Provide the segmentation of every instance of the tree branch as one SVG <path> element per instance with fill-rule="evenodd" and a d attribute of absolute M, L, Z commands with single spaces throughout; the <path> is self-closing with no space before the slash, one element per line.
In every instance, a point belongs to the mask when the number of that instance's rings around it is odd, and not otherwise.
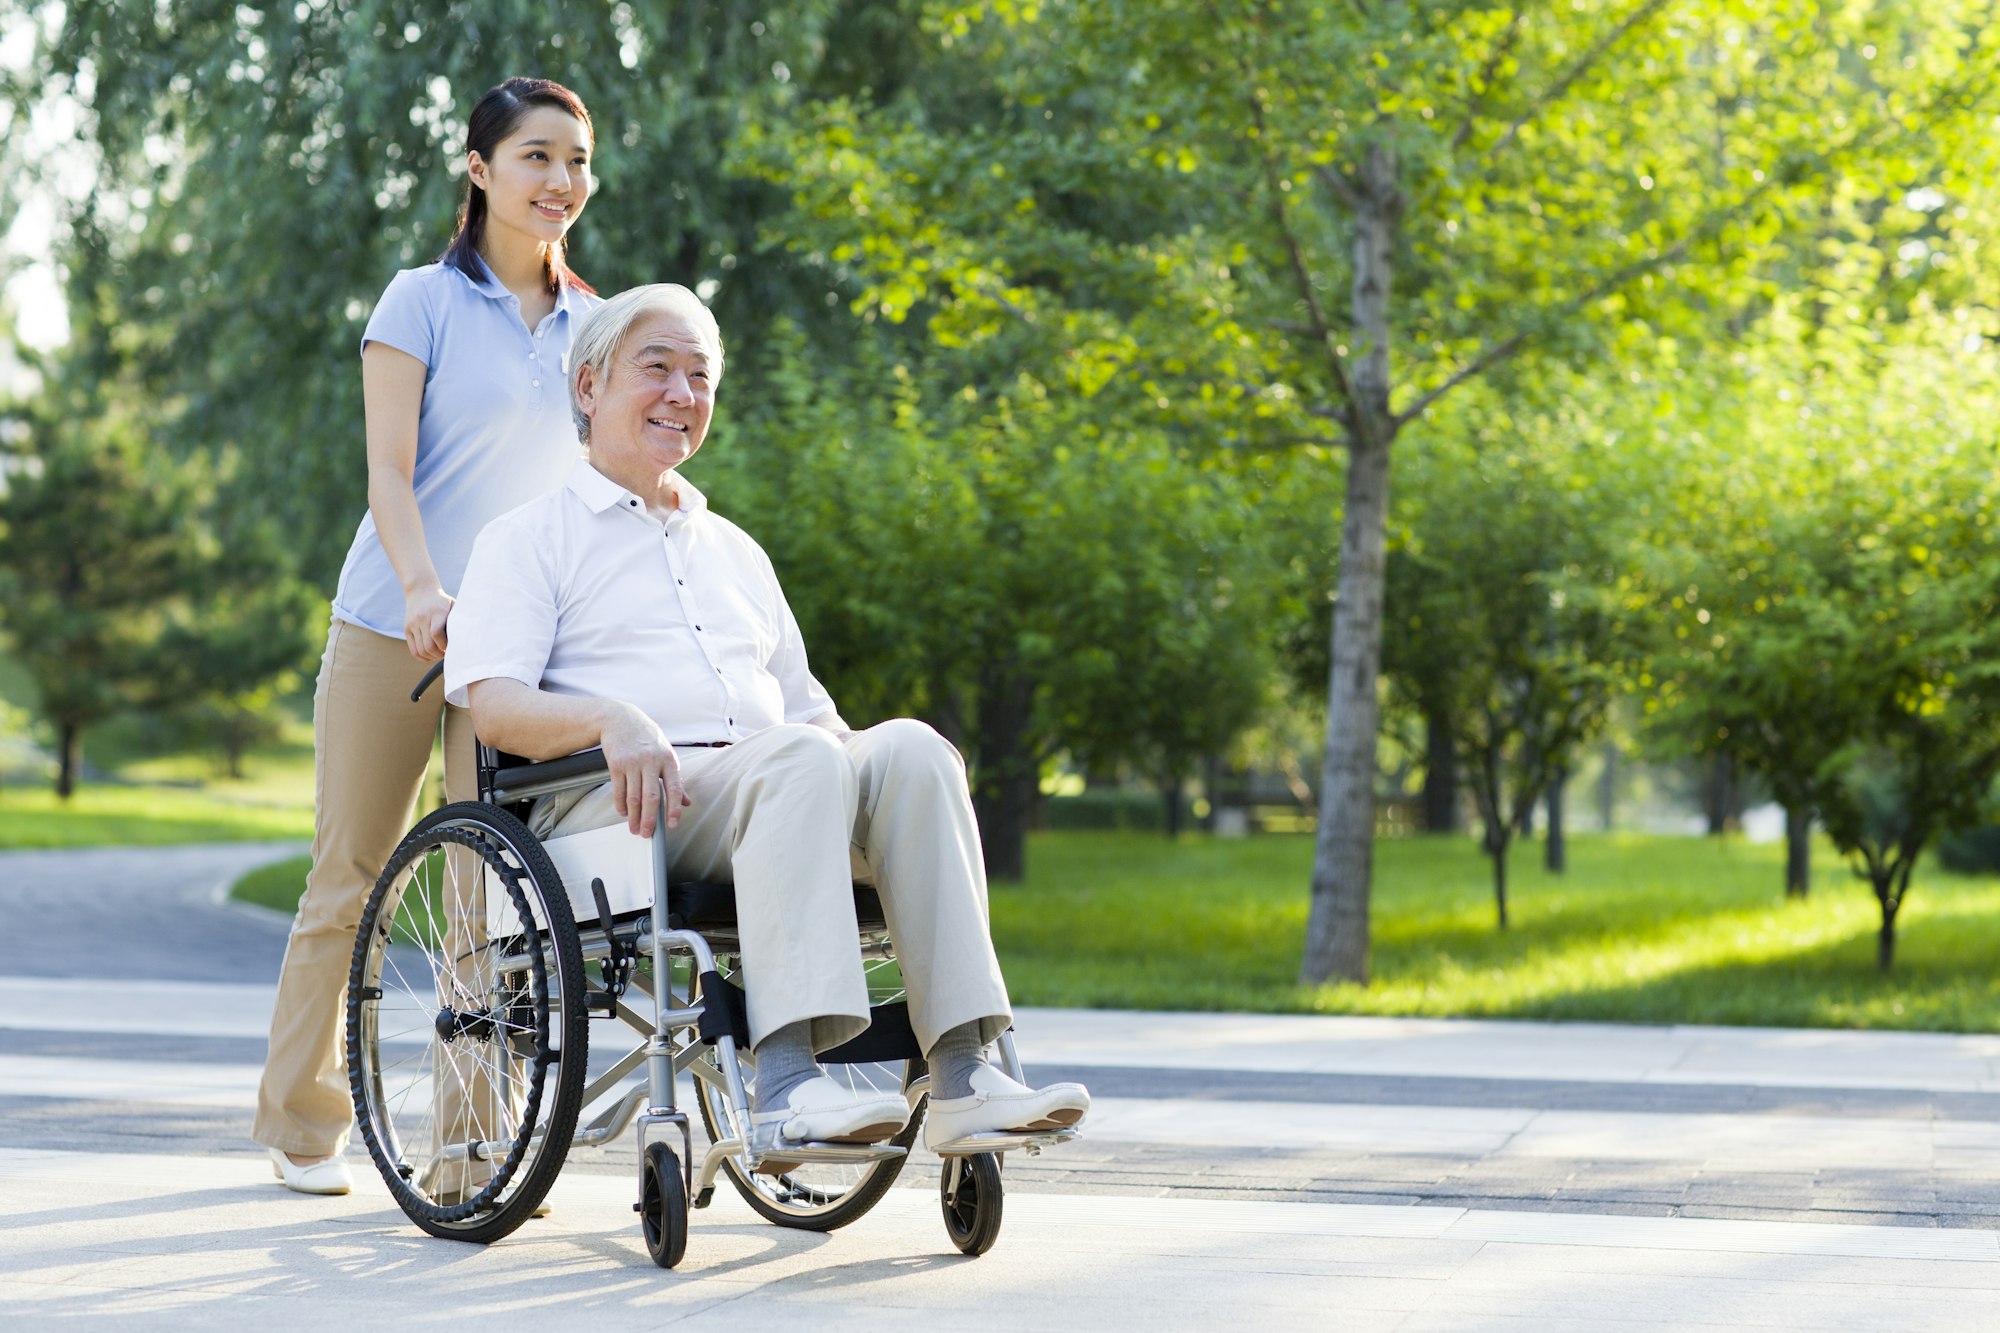
<path fill-rule="evenodd" d="M 1500 65 L 1511 50 L 1518 35 L 1523 16 L 1523 9 L 1517 7 L 1511 15 L 1506 29 L 1476 78 L 1472 95 L 1467 104 L 1463 118 L 1449 145 L 1454 151 L 1462 147 L 1469 138 Z"/>
<path fill-rule="evenodd" d="M 1689 247 L 1750 208 L 1781 181 L 1782 172 L 1774 169 L 1751 191 L 1730 204 L 1713 211 L 1672 244 L 1654 254 L 1632 261 L 1600 279 L 1582 292 L 1553 308 L 1549 313 L 1558 317 L 1573 313 L 1645 273 L 1684 256 Z M 1430 405 L 1460 384 L 1509 359 L 1531 339 L 1533 330 L 1521 329 L 1498 342 L 1488 345 L 1466 364 L 1392 418 L 1398 429 L 1427 410 Z"/>
<path fill-rule="evenodd" d="M 1322 164 L 1315 167 L 1315 174 L 1339 202 L 1351 210 L 1357 209 L 1360 204 L 1360 198 L 1352 183 L 1341 173 L 1328 164 Z"/>
<path fill-rule="evenodd" d="M 1258 79 L 1247 58 L 1239 52 L 1236 59 L 1249 92 L 1247 100 L 1257 134 L 1257 144 L 1272 220 L 1285 247 L 1292 274 L 1308 314 L 1312 336 L 1322 345 L 1343 409 L 1337 417 L 1351 431 L 1366 436 L 1369 430 L 1366 414 L 1356 409 L 1355 398 L 1337 337 L 1320 302 L 1296 231 L 1292 228 L 1279 175 L 1263 99 L 1258 89 Z M 1211 15 L 1220 23 L 1211 3 Z"/>
<path fill-rule="evenodd" d="M 1667 0 L 1643 0 L 1638 8 L 1623 21 L 1607 33 L 1567 70 L 1539 97 L 1529 103 L 1494 143 L 1487 148 L 1485 156 L 1489 162 L 1514 141 L 1524 126 L 1562 98 L 1575 83 L 1633 28 L 1664 6 Z"/>

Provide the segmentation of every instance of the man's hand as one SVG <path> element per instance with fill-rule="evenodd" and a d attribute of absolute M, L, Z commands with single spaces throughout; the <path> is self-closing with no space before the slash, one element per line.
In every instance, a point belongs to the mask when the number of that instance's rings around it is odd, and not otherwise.
<path fill-rule="evenodd" d="M 666 828 L 677 828 L 681 810 L 692 803 L 683 785 L 677 756 L 657 725 L 637 707 L 615 703 L 598 739 L 607 763 L 615 807 L 635 836 L 651 837 L 658 819 L 664 790 Z"/>

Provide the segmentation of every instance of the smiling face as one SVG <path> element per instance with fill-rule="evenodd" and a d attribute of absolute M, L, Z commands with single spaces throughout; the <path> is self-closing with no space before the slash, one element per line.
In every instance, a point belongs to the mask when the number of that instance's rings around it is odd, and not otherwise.
<path fill-rule="evenodd" d="M 472 184 L 486 193 L 488 243 L 506 244 L 527 241 L 541 246 L 559 243 L 582 210 L 592 191 L 590 134 L 584 124 L 566 111 L 549 105 L 531 108 L 512 132 L 495 147 L 490 158 L 474 151 L 466 157 Z"/>
<path fill-rule="evenodd" d="M 591 464 L 600 472 L 636 494 L 652 500 L 659 488 L 660 475 L 684 462 L 700 448 L 712 417 L 719 356 L 685 316 L 671 310 L 643 314 L 633 323 L 602 369 L 586 365 L 578 369 L 574 400 L 589 422 L 588 445 Z"/>

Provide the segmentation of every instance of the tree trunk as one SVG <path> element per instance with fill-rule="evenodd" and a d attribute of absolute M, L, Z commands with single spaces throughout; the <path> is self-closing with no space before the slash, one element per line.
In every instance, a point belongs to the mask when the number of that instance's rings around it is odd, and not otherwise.
<path fill-rule="evenodd" d="M 1170 779 L 1162 779 L 1158 784 L 1163 803 L 1163 829 L 1166 837 L 1170 839 L 1177 837 L 1182 830 L 1182 780 L 1177 777 Z"/>
<path fill-rule="evenodd" d="M 1307 985 L 1336 979 L 1366 984 L 1369 974 L 1369 920 L 1378 735 L 1378 709 L 1389 455 L 1395 427 L 1389 412 L 1389 307 L 1392 263 L 1400 202 L 1395 158 L 1385 145 L 1370 146 L 1357 185 L 1354 237 L 1352 399 L 1347 405 L 1349 457 L 1331 642 L 1327 733 L 1308 922 L 1300 979 Z"/>
<path fill-rule="evenodd" d="M 1615 789 L 1618 752 L 1616 746 L 1608 741 L 1602 747 L 1603 766 L 1598 791 L 1599 818 L 1601 831 L 1613 832 L 1614 821 Z"/>
<path fill-rule="evenodd" d="M 1421 799 L 1425 833 L 1451 833 L 1459 831 L 1461 824 L 1457 761 L 1451 728 L 1441 712 L 1434 710 L 1426 713 L 1426 770 Z"/>
<path fill-rule="evenodd" d="M 1732 756 L 1726 751 L 1718 751 L 1713 757 L 1707 787 L 1707 831 L 1709 836 L 1720 836 L 1729 830 L 1731 812 L 1734 806 L 1732 790 L 1734 783 L 1734 768 Z"/>
<path fill-rule="evenodd" d="M 1036 787 L 1036 763 L 1027 742 L 1034 685 L 1018 672 L 991 666 L 982 669 L 978 704 L 979 761 L 973 794 L 975 813 L 979 826 L 985 867 L 989 880 L 1018 881 L 1025 876 L 1025 838 Z"/>
<path fill-rule="evenodd" d="M 1507 865 L 1510 840 L 1503 836 L 1497 842 L 1489 836 L 1486 849 L 1492 863 L 1498 928 L 1505 931 L 1509 925 L 1507 890 Z"/>
<path fill-rule="evenodd" d="M 1805 899 L 1809 893 L 1811 813 L 1810 808 L 1801 804 L 1786 806 L 1785 830 L 1787 850 L 1785 876 L 1785 894 L 1787 898 Z"/>
<path fill-rule="evenodd" d="M 59 799 L 66 801 L 73 795 L 80 772 L 82 750 L 79 724 L 66 721 L 59 724 L 58 737 L 59 765 L 56 790 Z"/>
<path fill-rule="evenodd" d="M 1876 885 L 1876 892 L 1882 906 L 1880 927 L 1878 933 L 1878 947 L 1877 958 L 1879 971 L 1886 974 L 1891 970 L 1895 943 L 1895 922 L 1900 903 L 1891 898 L 1884 886 Z"/>
<path fill-rule="evenodd" d="M 1563 811 L 1568 771 L 1564 768 L 1557 770 L 1545 793 L 1547 826 L 1544 850 L 1545 867 L 1550 873 L 1561 874 L 1566 872 L 1566 845 Z"/>

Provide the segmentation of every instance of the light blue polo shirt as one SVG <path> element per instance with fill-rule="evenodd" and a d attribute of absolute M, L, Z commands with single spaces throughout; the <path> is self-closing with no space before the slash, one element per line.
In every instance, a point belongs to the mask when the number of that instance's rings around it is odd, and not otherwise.
<path fill-rule="evenodd" d="M 427 365 L 413 480 L 428 549 L 444 592 L 455 596 L 476 536 L 490 520 L 562 485 L 582 450 L 574 427 L 567 384 L 568 355 L 574 332 L 600 298 L 564 286 L 554 311 L 531 332 L 521 317 L 519 300 L 486 270 L 480 282 L 451 266 L 437 263 L 397 273 L 379 301 L 363 333 L 362 348 L 373 340 L 403 351 Z M 399 639 L 403 636 L 404 598 L 400 580 L 385 553 L 371 512 L 364 516 L 343 566 L 333 604 L 333 617 Z"/>

